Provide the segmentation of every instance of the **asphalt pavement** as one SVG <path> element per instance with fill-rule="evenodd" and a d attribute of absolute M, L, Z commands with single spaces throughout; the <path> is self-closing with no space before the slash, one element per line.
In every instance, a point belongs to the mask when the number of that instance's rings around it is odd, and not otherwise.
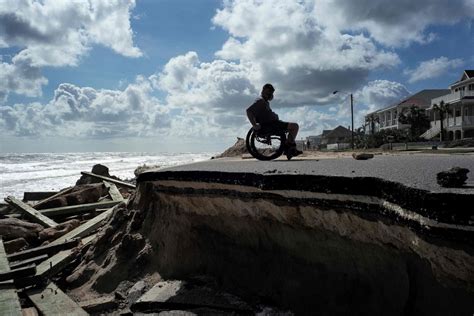
<path fill-rule="evenodd" d="M 271 161 L 258 161 L 254 159 L 228 158 L 214 159 L 206 161 L 168 168 L 150 170 L 146 172 L 177 171 L 209 171 L 272 174 L 303 174 L 329 176 L 354 177 L 373 177 L 400 183 L 407 186 L 434 192 L 440 192 L 464 194 L 474 194 L 474 154 L 430 154 L 415 153 L 411 154 L 379 154 L 368 160 L 356 160 L 351 157 L 323 158 L 325 159 L 296 157 L 289 161 L 282 159 Z M 436 179 L 436 174 L 442 171 L 445 171 L 453 167 L 462 167 L 470 170 L 466 184 L 463 188 L 444 188 L 438 185 Z"/>

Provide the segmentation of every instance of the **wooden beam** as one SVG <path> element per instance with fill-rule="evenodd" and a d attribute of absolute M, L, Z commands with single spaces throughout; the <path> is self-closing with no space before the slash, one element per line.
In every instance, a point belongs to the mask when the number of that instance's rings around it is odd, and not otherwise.
<path fill-rule="evenodd" d="M 5 283 L 0 285 L 0 314 L 3 315 L 21 316 L 22 315 L 20 303 L 18 298 L 14 284 L 10 282 Z M 4 248 L 2 239 L 0 237 L 0 272 L 4 273 L 10 271 L 8 260 Z"/>
<path fill-rule="evenodd" d="M 110 197 L 114 201 L 123 201 L 123 197 L 118 189 L 114 183 L 111 183 L 107 181 L 103 181 L 104 185 L 108 188 Z"/>
<path fill-rule="evenodd" d="M 76 255 L 74 249 L 66 249 L 68 250 L 63 250 L 46 260 L 40 263 L 36 268 L 36 274 L 35 276 L 42 279 L 49 278 L 61 271 L 65 267 L 75 259 Z M 86 245 L 96 238 L 95 234 L 82 239 L 81 242 L 82 245 Z"/>
<path fill-rule="evenodd" d="M 60 289 L 59 289 L 55 283 L 51 282 L 52 283 L 47 284 L 46 288 L 30 290 L 26 293 L 30 299 L 42 315 L 57 315 L 80 316 L 90 315 L 86 312 L 75 302 Z"/>
<path fill-rule="evenodd" d="M 113 209 L 112 208 L 100 214 L 66 234 L 62 236 L 50 243 L 52 245 L 60 244 L 68 240 L 80 237 L 86 236 L 91 232 L 102 225 L 102 221 L 106 220 L 112 213 Z"/>
<path fill-rule="evenodd" d="M 73 248 L 79 244 L 80 239 L 76 238 L 77 239 L 71 238 L 73 239 L 68 239 L 61 242 L 53 244 L 54 243 L 47 244 L 47 245 L 29 249 L 8 255 L 7 257 L 9 261 L 14 261 L 23 260 L 45 254 L 51 255 L 56 253 L 62 250 Z"/>
<path fill-rule="evenodd" d="M 30 266 L 23 267 L 5 272 L 0 272 L 0 282 L 3 281 L 11 280 L 15 279 L 24 278 L 35 274 L 36 272 L 36 265 L 28 265 Z"/>
<path fill-rule="evenodd" d="M 109 208 L 114 206 L 120 203 L 122 201 L 103 201 L 101 202 L 90 203 L 77 205 L 52 208 L 40 210 L 41 214 L 48 217 L 69 216 L 87 212 L 93 210 L 97 208 Z"/>
<path fill-rule="evenodd" d="M 66 188 L 51 196 L 42 200 L 38 201 L 37 205 L 38 204 L 39 204 L 47 202 L 60 196 L 71 192 L 74 187 L 68 187 L 70 188 Z"/>
<path fill-rule="evenodd" d="M 47 254 L 43 254 L 45 255 L 42 255 L 31 258 L 21 261 L 16 261 L 10 262 L 10 269 L 15 269 L 33 264 L 38 264 L 43 261 L 47 259 L 49 257 Z"/>
<path fill-rule="evenodd" d="M 16 208 L 22 212 L 22 213 L 33 221 L 42 225 L 46 227 L 54 227 L 58 224 L 56 222 L 45 216 L 40 212 L 27 204 L 19 200 L 12 196 L 8 196 L 5 200 L 7 202 L 11 205 L 15 206 Z"/>
<path fill-rule="evenodd" d="M 103 312 L 109 310 L 114 309 L 118 307 L 118 304 L 114 296 L 102 296 L 97 298 L 86 301 L 83 301 L 79 303 L 79 304 L 83 309 L 92 314 L 100 314 L 100 312 Z"/>
<path fill-rule="evenodd" d="M 37 201 L 45 199 L 50 197 L 54 195 L 60 193 L 52 191 L 48 192 L 47 191 L 43 192 L 42 191 L 40 192 L 24 192 L 23 200 L 26 201 Z"/>
<path fill-rule="evenodd" d="M 89 172 L 81 172 L 81 174 L 88 176 L 97 178 L 103 180 L 119 185 L 129 188 L 134 189 L 137 188 L 132 184 L 122 181 L 107 177 L 99 175 Z"/>

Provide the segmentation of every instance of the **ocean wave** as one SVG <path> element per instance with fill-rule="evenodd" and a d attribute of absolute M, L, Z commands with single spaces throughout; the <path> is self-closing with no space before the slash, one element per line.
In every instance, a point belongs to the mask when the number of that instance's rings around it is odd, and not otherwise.
<path fill-rule="evenodd" d="M 24 191 L 55 191 L 75 184 L 81 175 L 80 171 L 90 171 L 95 164 L 102 164 L 108 167 L 110 174 L 125 179 L 130 179 L 134 177 L 134 171 L 137 167 L 145 165 L 158 165 L 162 167 L 172 166 L 210 159 L 216 153 L 168 153 L 154 154 L 148 153 L 108 152 L 92 153 L 14 153 L 0 154 L 0 168 L 1 180 L 0 193 L 2 197 L 12 195 L 21 199 Z"/>

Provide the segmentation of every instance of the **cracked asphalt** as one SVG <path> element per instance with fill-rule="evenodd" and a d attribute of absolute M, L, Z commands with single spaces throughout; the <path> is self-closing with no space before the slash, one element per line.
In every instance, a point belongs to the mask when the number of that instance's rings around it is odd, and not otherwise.
<path fill-rule="evenodd" d="M 150 170 L 146 172 L 175 171 L 204 171 L 237 172 L 268 174 L 300 174 L 347 177 L 373 177 L 403 184 L 407 186 L 438 193 L 474 194 L 474 153 L 462 154 L 426 154 L 418 153 L 408 154 L 379 154 L 368 160 L 356 160 L 351 157 L 326 158 L 322 159 L 307 157 L 297 157 L 289 161 L 281 159 L 270 161 L 258 161 L 254 159 L 228 158 L 215 159 L 201 162 L 161 169 Z M 436 174 L 452 167 L 461 167 L 469 169 L 468 178 L 465 186 L 461 188 L 444 188 L 438 185 L 436 179 Z"/>

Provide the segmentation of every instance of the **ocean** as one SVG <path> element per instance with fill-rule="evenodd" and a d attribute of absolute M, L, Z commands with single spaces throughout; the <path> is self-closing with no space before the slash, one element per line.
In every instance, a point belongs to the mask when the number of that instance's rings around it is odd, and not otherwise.
<path fill-rule="evenodd" d="M 134 170 L 140 166 L 157 166 L 161 168 L 201 161 L 209 159 L 217 154 L 208 152 L 198 153 L 155 153 L 107 152 L 89 152 L 85 153 L 0 153 L 0 196 L 1 200 L 9 195 L 22 199 L 24 192 L 45 191 L 57 191 L 74 185 L 81 176 L 80 171 L 91 171 L 94 164 L 103 164 L 109 168 L 109 173 L 124 180 L 134 178 Z"/>

